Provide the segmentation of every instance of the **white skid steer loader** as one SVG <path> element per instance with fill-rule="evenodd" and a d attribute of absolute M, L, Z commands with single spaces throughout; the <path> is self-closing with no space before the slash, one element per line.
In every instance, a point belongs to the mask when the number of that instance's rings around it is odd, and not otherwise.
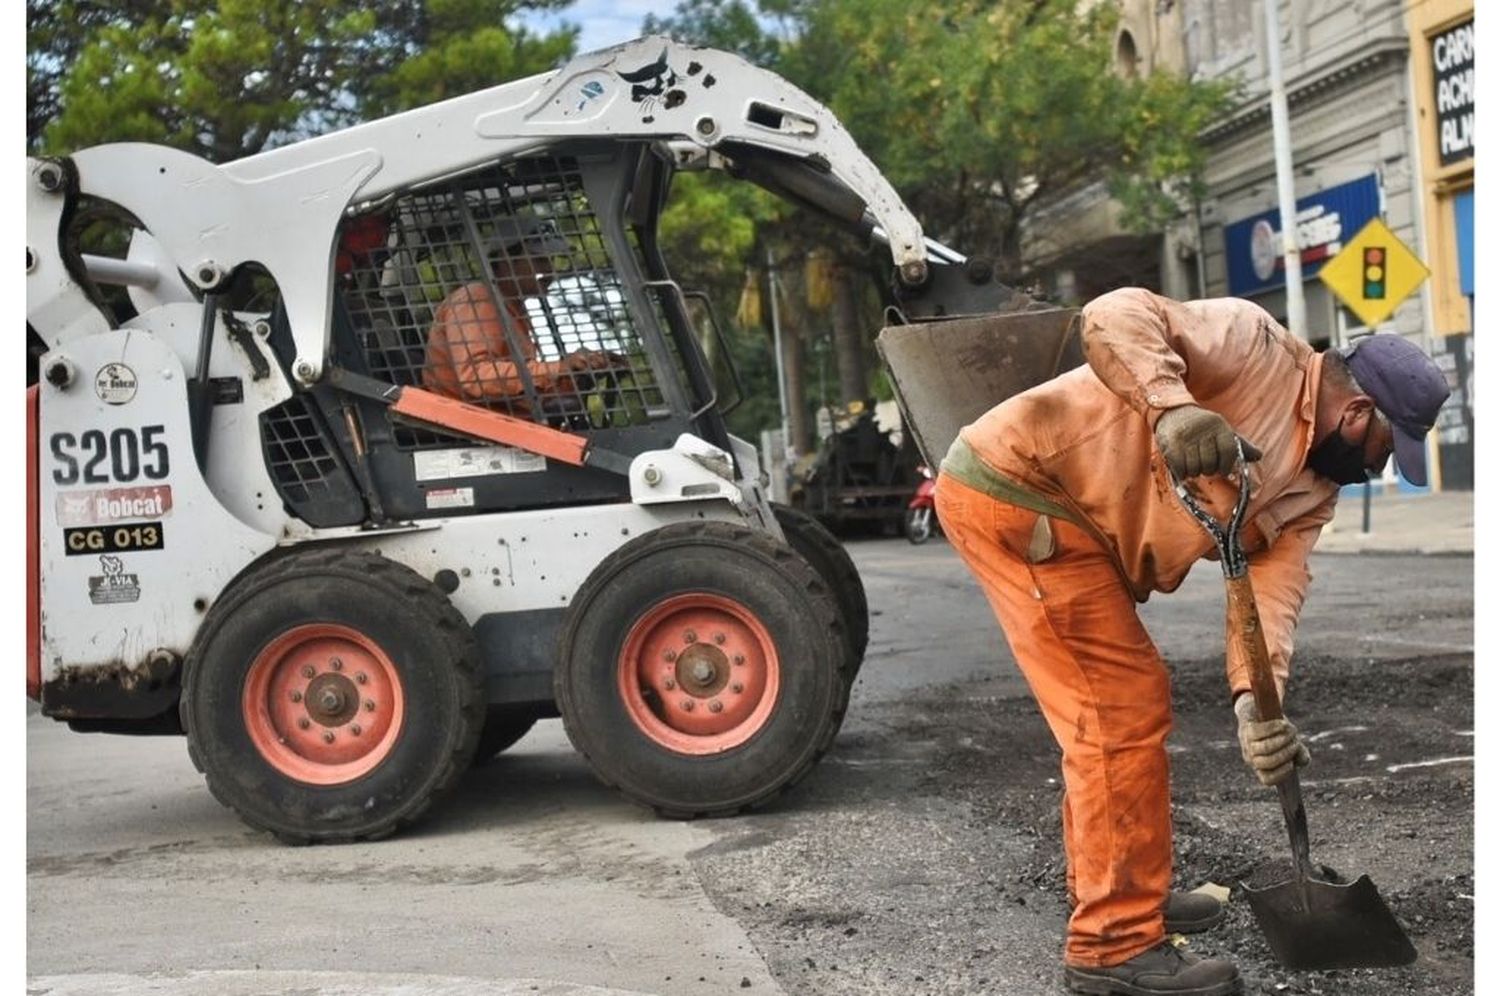
<path fill-rule="evenodd" d="M 381 838 L 420 817 L 470 763 L 511 745 L 540 717 L 561 715 L 572 742 L 606 783 L 668 816 L 732 814 L 768 801 L 802 778 L 835 739 L 865 647 L 868 613 L 858 573 L 838 543 L 807 516 L 768 503 L 755 450 L 726 432 L 717 384 L 658 246 L 655 225 L 675 170 L 715 168 L 742 176 L 889 245 L 903 313 L 923 316 L 1024 305 L 980 267 L 932 242 L 828 110 L 779 78 L 728 54 L 651 37 L 576 58 L 557 70 L 220 165 L 154 144 L 112 144 L 28 163 L 27 322 L 38 375 L 28 394 L 29 693 L 47 714 L 84 731 L 183 734 L 214 795 L 251 825 L 296 842 Z"/>

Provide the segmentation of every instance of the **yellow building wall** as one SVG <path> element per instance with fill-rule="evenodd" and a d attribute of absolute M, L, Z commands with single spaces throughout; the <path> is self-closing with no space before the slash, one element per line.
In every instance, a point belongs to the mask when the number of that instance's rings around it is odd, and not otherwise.
<path fill-rule="evenodd" d="M 1417 117 L 1417 138 L 1421 156 L 1421 186 L 1423 191 L 1427 264 L 1432 272 L 1430 288 L 1433 306 L 1434 334 L 1442 336 L 1472 331 L 1472 322 L 1468 301 L 1460 292 L 1457 245 L 1451 196 L 1474 187 L 1474 158 L 1441 167 L 1438 148 L 1431 37 L 1474 17 L 1475 0 L 1414 0 L 1409 7 L 1408 27 L 1411 49 L 1411 65 Z"/>

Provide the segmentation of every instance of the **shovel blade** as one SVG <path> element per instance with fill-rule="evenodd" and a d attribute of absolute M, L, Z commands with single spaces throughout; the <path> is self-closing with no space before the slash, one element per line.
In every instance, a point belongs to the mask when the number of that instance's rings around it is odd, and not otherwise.
<path fill-rule="evenodd" d="M 1275 956 L 1286 968 L 1302 970 L 1401 966 L 1416 960 L 1417 952 L 1367 875 L 1361 875 L 1355 882 L 1335 884 L 1302 877 L 1260 889 L 1245 886 L 1250 905 Z"/>

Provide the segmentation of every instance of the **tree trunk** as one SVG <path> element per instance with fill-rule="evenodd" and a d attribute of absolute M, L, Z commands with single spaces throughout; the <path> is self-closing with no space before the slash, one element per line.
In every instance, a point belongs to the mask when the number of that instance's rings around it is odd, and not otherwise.
<path fill-rule="evenodd" d="M 868 393 L 864 359 L 864 336 L 859 307 L 859 271 L 853 267 L 841 264 L 835 269 L 832 306 L 833 335 L 838 377 L 840 402 L 845 405 L 866 399 Z"/>
<path fill-rule="evenodd" d="M 788 435 L 792 451 L 797 458 L 811 452 L 814 448 L 806 398 L 806 370 L 803 346 L 808 318 L 808 312 L 799 283 L 786 281 L 781 273 L 777 281 L 782 292 L 779 302 L 781 309 L 782 360 L 786 381 Z"/>

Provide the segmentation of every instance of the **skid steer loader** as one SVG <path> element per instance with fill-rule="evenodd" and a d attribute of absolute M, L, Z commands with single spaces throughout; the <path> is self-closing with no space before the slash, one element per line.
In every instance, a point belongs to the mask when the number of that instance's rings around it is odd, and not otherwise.
<path fill-rule="evenodd" d="M 657 242 L 656 223 L 675 171 L 716 168 L 758 184 L 890 247 L 896 314 L 917 318 L 1025 305 L 983 268 L 931 241 L 830 112 L 784 81 L 731 55 L 650 37 L 583 56 L 549 72 L 221 165 L 161 146 L 119 143 L 27 163 L 27 323 L 38 379 L 28 390 L 28 692 L 46 714 L 83 731 L 181 734 L 214 795 L 248 823 L 293 843 L 380 838 L 419 818 L 472 761 L 510 746 L 540 717 L 557 716 L 601 780 L 668 816 L 729 815 L 769 801 L 804 776 L 835 739 L 866 644 L 868 611 L 857 571 L 838 543 L 806 515 L 769 503 L 754 448 L 727 433 L 717 384 Z"/>

